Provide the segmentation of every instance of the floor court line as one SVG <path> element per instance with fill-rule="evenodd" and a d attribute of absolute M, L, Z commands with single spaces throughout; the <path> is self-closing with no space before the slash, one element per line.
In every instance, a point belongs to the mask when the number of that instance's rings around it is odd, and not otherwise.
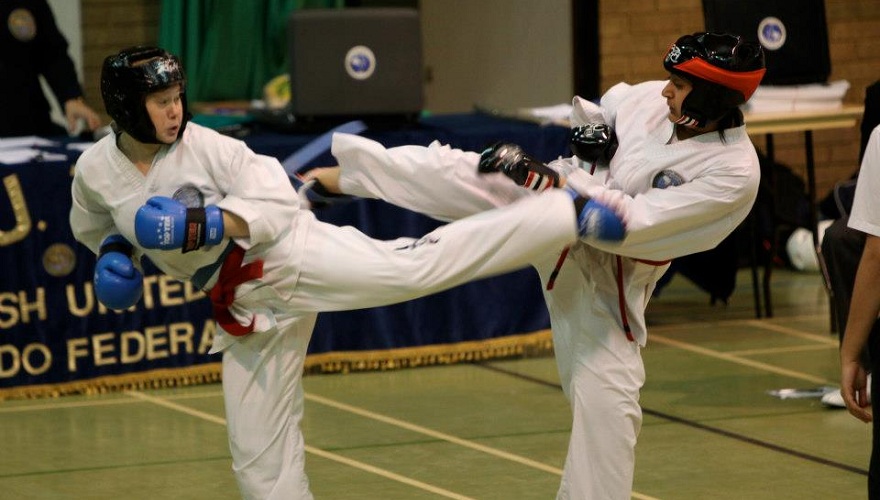
<path fill-rule="evenodd" d="M 403 476 L 354 460 L 306 445 L 305 447 L 307 452 L 347 465 L 403 483 L 449 498 L 468 500 L 474 500 L 469 497 L 462 495 L 419 481 Z"/>
<path fill-rule="evenodd" d="M 331 407 L 402 428 L 461 446 L 492 455 L 496 457 L 511 461 L 557 475 L 562 476 L 562 470 L 524 457 L 480 444 L 408 422 L 326 398 L 312 394 L 306 394 L 306 399 L 326 405 Z M 633 491 L 631 497 L 640 500 L 659 500 L 653 497 Z"/>
<path fill-rule="evenodd" d="M 837 346 L 821 345 L 805 345 L 795 347 L 791 346 L 787 347 L 756 349 L 750 349 L 727 351 L 728 354 L 739 356 L 748 356 L 774 354 L 786 354 L 802 352 L 827 350 L 832 349 L 837 350 Z"/>
<path fill-rule="evenodd" d="M 801 379 L 821 383 L 827 381 L 806 374 L 742 358 L 745 353 L 754 353 L 760 350 L 736 352 L 722 352 L 671 339 L 655 333 L 651 336 L 653 340 L 685 350 L 707 356 Z M 375 474 L 431 491 L 436 487 L 328 452 L 307 446 L 307 451 L 316 455 Z M 798 348 L 781 348 L 790 350 L 807 349 L 819 349 L 838 344 L 835 340 L 783 326 L 769 324 L 754 320 L 735 320 L 728 323 L 735 322 L 813 341 L 818 341 L 824 345 Z M 136 399 L 153 403 L 212 422 L 225 425 L 225 419 L 171 402 L 167 399 L 155 397 L 133 391 L 126 393 Z M 113 401 L 89 401 L 70 403 L 46 404 L 15 408 L 1 408 L 0 413 L 64 407 L 75 407 L 124 404 L 129 400 L 115 400 Z M 437 437 L 444 434 L 388 417 L 386 422 L 414 430 L 427 430 L 429 435 Z M 466 442 L 479 447 L 483 446 L 453 436 L 443 435 L 452 438 L 447 440 L 473 449 Z M 536 462 L 541 470 L 551 469 L 553 474 L 561 474 L 561 470 Z M 455 493 L 437 489 L 446 493 L 437 493 L 450 498 L 468 498 Z M 653 414 L 669 420 L 675 420 L 679 418 L 647 410 L 646 413 Z M 333 406 L 348 411 L 357 407 L 334 402 Z M 680 326 L 654 327 L 652 331 L 681 329 L 681 325 Z M 318 396 L 307 395 L 307 399 L 324 400 L 319 402 L 332 401 Z M 648 499 L 653 498 L 633 492 L 633 498 Z M 860 469 L 844 466 L 848 470 L 864 474 Z M 372 413 L 358 408 L 355 412 L 364 416 L 362 412 Z M 181 399 L 206 396 L 192 396 L 182 395 Z M 715 432 L 718 430 L 707 426 L 705 430 Z M 835 467 L 841 464 L 828 463 Z M 211 394 L 216 397 L 220 392 Z M 683 418 L 681 423 L 688 424 Z M 741 440 L 742 436 L 733 436 Z M 534 461 L 520 457 L 529 462 Z"/>
<path fill-rule="evenodd" d="M 682 425 L 730 438 L 798 458 L 862 475 L 867 475 L 867 470 L 801 452 L 741 434 L 662 412 L 642 407 L 642 413 Z M 475 366 L 502 373 L 521 379 L 526 380 L 556 389 L 561 391 L 561 386 L 557 383 L 511 371 L 490 364 L 480 363 Z M 634 491 L 633 498 L 650 498 L 638 496 Z"/>
<path fill-rule="evenodd" d="M 675 347 L 683 350 L 710 357 L 749 367 L 822 385 L 836 385 L 836 383 L 824 378 L 793 370 L 783 368 L 763 362 L 756 361 L 728 353 L 718 351 L 662 336 L 655 333 L 650 338 L 650 342 L 654 342 Z"/>
<path fill-rule="evenodd" d="M 560 476 L 563 470 L 533 460 L 436 431 L 430 429 L 315 395 L 307 394 L 305 398 L 345 411 L 393 425 L 502 458 Z M 391 479 L 450 498 L 467 499 L 468 497 L 382 469 L 307 445 L 306 451 L 315 455 Z M 226 419 L 212 414 L 193 409 L 169 400 L 176 397 L 180 399 L 192 399 L 208 397 L 221 397 L 222 393 L 218 392 L 195 395 L 183 395 L 164 398 L 153 396 L 137 391 L 127 391 L 123 393 L 134 399 L 154 404 L 207 421 L 226 426 Z M 92 407 L 134 403 L 129 398 L 110 401 L 91 401 L 68 403 L 45 404 L 14 408 L 0 408 L 0 413 L 32 411 L 41 411 L 64 408 Z M 640 500 L 659 500 L 653 497 L 633 491 L 632 498 Z"/>
<path fill-rule="evenodd" d="M 0 414 L 9 413 L 17 413 L 33 411 L 45 411 L 59 409 L 82 408 L 119 405 L 125 405 L 134 403 L 129 399 L 120 399 L 116 400 L 101 400 L 74 402 L 57 401 L 50 403 L 42 403 L 38 404 L 12 407 L 0 407 Z"/>
<path fill-rule="evenodd" d="M 47 411 L 61 409 L 90 408 L 104 406 L 125 405 L 136 404 L 140 401 L 134 401 L 130 398 L 108 400 L 106 399 L 99 399 L 84 401 L 78 401 L 68 402 L 50 398 L 48 403 L 31 404 L 13 407 L 0 407 L 0 414 L 9 413 L 20 413 L 34 411 Z M 211 392 L 200 392 L 197 394 L 178 394 L 166 396 L 163 398 L 168 401 L 177 400 L 185 400 L 211 398 L 222 398 L 222 391 L 213 391 Z"/>
<path fill-rule="evenodd" d="M 775 324 L 766 320 L 748 319 L 738 319 L 736 320 L 729 320 L 715 321 L 710 323 L 700 322 L 665 325 L 648 325 L 649 337 L 654 332 L 663 332 L 689 330 L 703 330 L 707 328 L 746 326 L 754 328 L 758 328 L 795 337 L 830 345 L 838 345 L 838 341 L 837 337 L 827 335 L 817 334 L 785 326 Z M 804 319 L 804 317 L 799 317 L 799 319 Z"/>
<path fill-rule="evenodd" d="M 563 474 L 561 469 L 518 455 L 494 448 L 415 424 L 344 403 L 312 394 L 306 394 L 306 399 L 312 401 L 344 411 L 401 428 L 488 454 L 546 472 L 560 476 Z"/>
<path fill-rule="evenodd" d="M 370 473 L 445 497 L 460 500 L 474 500 L 469 497 L 420 481 L 404 476 L 355 460 L 311 446 L 306 445 L 305 449 L 308 453 Z M 136 391 L 126 391 L 125 394 L 137 399 L 149 402 L 163 407 L 217 424 L 226 426 L 226 420 L 221 417 L 184 406 L 161 398 Z"/>
<path fill-rule="evenodd" d="M 560 476 L 563 472 L 557 468 L 519 456 L 409 423 L 315 395 L 307 394 L 305 398 L 345 411 L 353 413 L 427 435 L 432 437 L 504 458 Z M 463 499 L 470 498 L 465 496 L 382 469 L 307 445 L 306 451 L 315 455 L 378 475 L 450 498 Z M 212 414 L 193 409 L 169 400 L 174 398 L 185 399 L 194 399 L 208 397 L 222 397 L 222 393 L 217 392 L 194 395 L 176 395 L 169 398 L 162 398 L 135 391 L 127 391 L 123 393 L 138 401 L 150 403 L 197 418 L 221 425 L 226 425 L 226 419 Z M 0 413 L 39 411 L 64 408 L 92 407 L 136 403 L 129 398 L 109 401 L 90 401 L 67 403 L 44 404 L 13 408 L 0 408 Z M 632 498 L 643 500 L 659 500 L 650 496 L 633 491 Z"/>
<path fill-rule="evenodd" d="M 214 423 L 225 426 L 226 422 L 225 418 L 201 411 L 176 403 L 167 400 L 159 397 L 148 395 L 144 393 L 136 391 L 126 391 L 125 394 L 138 399 L 182 413 Z"/>
<path fill-rule="evenodd" d="M 183 466 L 195 463 L 202 463 L 210 461 L 229 461 L 229 456 L 224 456 L 220 457 L 214 457 L 202 458 L 191 460 L 177 460 L 146 462 L 142 462 L 134 464 L 127 463 L 123 464 L 102 466 L 65 468 L 16 473 L 4 473 L 0 474 L 0 479 L 32 477 L 38 477 L 85 472 L 99 472 L 113 470 L 154 467 L 158 466 L 179 465 Z"/>
<path fill-rule="evenodd" d="M 867 470 L 795 450 L 741 434 L 704 424 L 695 421 L 661 412 L 643 408 L 643 412 L 647 414 L 683 425 L 734 439 L 787 455 L 849 472 L 867 476 L 868 472 Z"/>
<path fill-rule="evenodd" d="M 798 329 L 763 321 L 753 319 L 745 321 L 749 325 L 758 328 L 762 328 L 787 335 L 819 342 L 829 345 L 838 346 L 840 341 L 836 335 L 824 335 L 807 332 Z"/>

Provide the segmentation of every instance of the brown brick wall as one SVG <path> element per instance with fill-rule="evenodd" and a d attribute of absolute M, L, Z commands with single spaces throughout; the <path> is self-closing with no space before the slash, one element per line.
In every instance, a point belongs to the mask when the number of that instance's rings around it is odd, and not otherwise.
<path fill-rule="evenodd" d="M 100 72 L 103 61 L 106 56 L 128 46 L 143 44 L 157 44 L 159 22 L 160 0 L 81 0 L 82 41 L 83 47 L 83 83 L 85 96 L 88 103 L 103 114 L 103 105 L 100 95 Z"/>
<path fill-rule="evenodd" d="M 635 82 L 666 77 L 660 61 L 667 46 L 681 34 L 703 30 L 702 0 L 600 0 L 601 87 L 603 91 L 619 81 Z M 880 3 L 876 0 L 825 0 L 832 70 L 829 80 L 848 80 L 851 86 L 845 98 L 846 103 L 863 104 L 864 89 L 871 83 L 880 79 Z M 817 177 L 817 191 L 821 197 L 839 180 L 847 178 L 857 167 L 860 134 L 858 128 L 853 129 L 818 131 L 813 134 Z M 775 134 L 776 158 L 803 176 L 805 166 L 803 133 Z M 755 144 L 760 149 L 764 148 L 764 140 L 758 139 Z"/>

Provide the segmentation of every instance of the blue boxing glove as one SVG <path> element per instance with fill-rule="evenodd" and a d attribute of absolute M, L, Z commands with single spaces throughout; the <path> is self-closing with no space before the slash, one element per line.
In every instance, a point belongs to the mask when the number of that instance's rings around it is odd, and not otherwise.
<path fill-rule="evenodd" d="M 565 189 L 573 199 L 577 215 L 578 231 L 581 238 L 615 242 L 623 240 L 626 236 L 626 225 L 624 219 L 612 208 L 598 201 L 580 195 L 572 189 L 566 186 Z"/>
<path fill-rule="evenodd" d="M 206 245 L 215 245 L 223 241 L 224 229 L 222 211 L 213 205 L 202 208 L 188 208 L 179 201 L 166 197 L 157 196 L 151 198 L 137 211 L 135 219 L 135 233 L 139 244 L 148 249 L 168 250 L 181 248 L 183 253 L 195 250 Z"/>
<path fill-rule="evenodd" d="M 112 309 L 121 310 L 129 308 L 140 300 L 143 293 L 143 275 L 135 266 L 131 258 L 132 252 L 132 246 L 122 235 L 111 235 L 102 242 L 96 263 L 93 281 L 96 296 L 100 302 Z"/>
<path fill-rule="evenodd" d="M 585 203 L 578 216 L 578 230 L 581 237 L 589 239 L 592 238 L 605 241 L 622 241 L 626 235 L 626 228 L 623 221 L 614 210 L 594 200 L 590 199 Z"/>

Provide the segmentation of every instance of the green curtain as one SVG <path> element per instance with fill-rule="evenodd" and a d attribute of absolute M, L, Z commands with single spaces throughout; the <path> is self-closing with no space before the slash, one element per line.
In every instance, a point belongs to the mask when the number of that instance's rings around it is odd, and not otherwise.
<path fill-rule="evenodd" d="M 289 12 L 293 9 L 343 7 L 345 0 L 162 0 L 159 33 L 159 45 L 180 57 L 186 70 L 188 82 L 187 92 L 189 101 L 239 100 L 261 98 L 263 86 L 272 78 L 286 72 L 287 64 L 286 24 Z"/>

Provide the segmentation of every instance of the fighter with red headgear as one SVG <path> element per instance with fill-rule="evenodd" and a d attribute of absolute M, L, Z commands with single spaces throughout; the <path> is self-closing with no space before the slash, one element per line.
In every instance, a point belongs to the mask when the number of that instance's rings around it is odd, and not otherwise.
<path fill-rule="evenodd" d="M 541 278 L 550 316 L 560 383 L 572 407 L 572 432 L 558 499 L 631 499 L 636 443 L 642 421 L 639 394 L 646 377 L 639 349 L 648 341 L 644 311 L 659 278 L 664 274 L 671 259 L 715 247 L 745 219 L 756 197 L 760 173 L 757 155 L 745 129 L 739 106 L 754 92 L 764 72 L 762 49 L 733 35 L 699 33 L 680 38 L 664 57 L 670 79 L 636 84 L 618 83 L 602 96 L 599 105 L 577 97 L 573 100 L 571 148 L 575 156 L 543 164 L 511 144 L 493 145 L 481 153 L 457 150 L 435 143 L 428 147 L 408 146 L 389 149 L 361 137 L 337 135 L 332 146 L 341 168 L 310 171 L 328 189 L 365 197 L 377 197 L 438 218 L 454 219 L 534 195 L 538 191 L 564 187 L 612 208 L 626 219 L 628 231 L 622 241 L 582 239 L 562 252 L 543 255 L 532 262 Z"/>
<path fill-rule="evenodd" d="M 670 47 L 664 60 L 664 67 L 671 73 L 687 79 L 693 87 L 682 103 L 681 115 L 676 123 L 696 128 L 706 127 L 710 122 L 718 121 L 730 114 L 738 115 L 738 107 L 746 102 L 756 89 L 765 72 L 763 54 L 759 45 L 743 41 L 739 36 L 715 33 L 698 33 L 681 37 Z"/>

